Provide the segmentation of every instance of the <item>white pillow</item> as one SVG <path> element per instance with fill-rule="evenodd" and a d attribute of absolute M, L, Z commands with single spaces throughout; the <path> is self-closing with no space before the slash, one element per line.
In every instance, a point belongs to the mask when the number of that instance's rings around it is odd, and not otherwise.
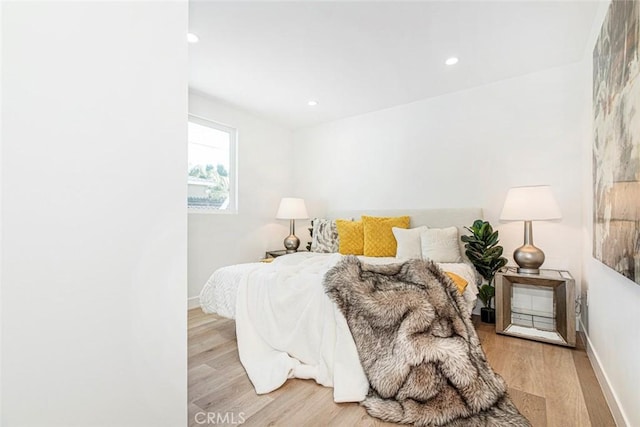
<path fill-rule="evenodd" d="M 429 228 L 425 226 L 421 226 L 413 229 L 407 229 L 395 227 L 392 227 L 392 231 L 397 243 L 396 258 L 411 259 L 418 259 L 422 258 L 421 241 L 420 234 Z"/>
<path fill-rule="evenodd" d="M 442 263 L 456 263 L 462 261 L 458 240 L 458 230 L 455 226 L 441 229 L 435 228 L 430 228 L 420 233 L 422 258 L 429 259 L 435 262 Z"/>

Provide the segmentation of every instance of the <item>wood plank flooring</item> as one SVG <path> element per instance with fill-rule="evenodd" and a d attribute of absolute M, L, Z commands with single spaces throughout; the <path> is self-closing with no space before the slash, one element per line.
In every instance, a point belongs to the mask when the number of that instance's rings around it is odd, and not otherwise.
<path fill-rule="evenodd" d="M 189 426 L 217 425 L 270 426 L 396 426 L 371 417 L 356 403 L 335 404 L 332 399 L 332 389 L 323 387 L 310 380 L 290 380 L 281 388 L 264 396 L 256 394 L 238 358 L 234 321 L 217 316 L 204 314 L 199 308 L 188 311 L 188 366 Z M 496 334 L 493 325 L 484 324 L 474 317 L 476 329 L 490 364 L 507 382 L 511 398 L 519 409 L 532 423 L 534 427 L 609 427 L 615 425 L 583 346 L 572 349 Z"/>

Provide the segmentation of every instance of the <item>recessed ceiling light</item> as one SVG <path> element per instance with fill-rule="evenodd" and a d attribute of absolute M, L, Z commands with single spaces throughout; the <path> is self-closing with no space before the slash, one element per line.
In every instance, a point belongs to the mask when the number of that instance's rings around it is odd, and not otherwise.
<path fill-rule="evenodd" d="M 311 100 L 307 102 L 308 106 L 316 106 L 318 105 L 318 101 L 316 100 Z"/>
<path fill-rule="evenodd" d="M 459 59 L 456 57 L 449 57 L 445 62 L 446 65 L 454 65 L 458 63 Z"/>
<path fill-rule="evenodd" d="M 196 34 L 192 33 L 188 33 L 187 36 L 187 41 L 190 43 L 196 43 L 199 41 L 199 37 Z"/>

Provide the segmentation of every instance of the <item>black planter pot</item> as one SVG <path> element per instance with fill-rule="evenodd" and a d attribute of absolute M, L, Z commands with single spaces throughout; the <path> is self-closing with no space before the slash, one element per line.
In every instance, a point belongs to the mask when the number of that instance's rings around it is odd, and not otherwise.
<path fill-rule="evenodd" d="M 482 322 L 491 324 L 495 324 L 495 310 L 494 308 L 482 307 L 481 310 L 481 318 Z"/>

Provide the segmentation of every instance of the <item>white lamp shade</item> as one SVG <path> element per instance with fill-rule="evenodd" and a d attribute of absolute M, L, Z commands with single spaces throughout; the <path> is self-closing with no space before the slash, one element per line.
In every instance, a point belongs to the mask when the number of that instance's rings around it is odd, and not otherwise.
<path fill-rule="evenodd" d="M 282 198 L 276 216 L 277 219 L 307 219 L 308 215 L 305 204 L 304 200 L 300 198 Z"/>
<path fill-rule="evenodd" d="M 535 186 L 517 187 L 509 189 L 507 194 L 502 212 L 499 219 L 505 221 L 523 220 L 527 221 L 560 219 L 562 217 L 560 209 L 551 190 L 551 186 L 546 185 Z"/>

